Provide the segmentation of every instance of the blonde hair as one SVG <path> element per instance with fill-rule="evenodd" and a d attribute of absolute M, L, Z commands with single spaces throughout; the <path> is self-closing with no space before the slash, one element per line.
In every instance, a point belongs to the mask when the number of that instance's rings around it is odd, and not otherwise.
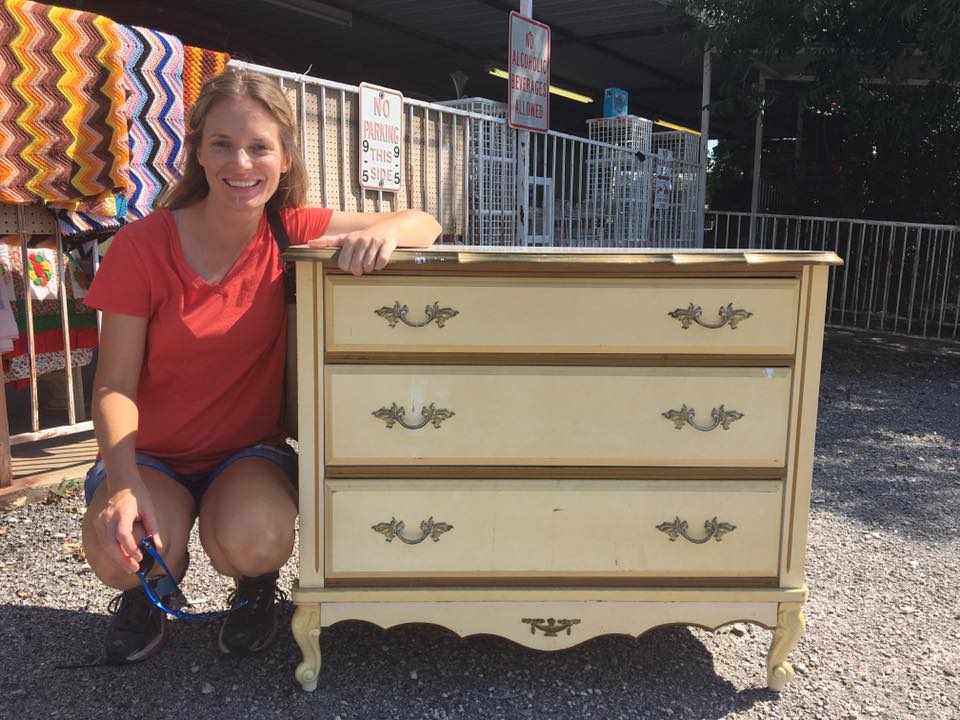
<path fill-rule="evenodd" d="M 297 130 L 295 118 L 288 102 L 278 85 L 262 74 L 243 69 L 229 69 L 205 82 L 189 114 L 185 139 L 186 161 L 182 177 L 163 192 L 157 203 L 158 207 L 174 210 L 188 206 L 206 197 L 209 191 L 205 173 L 198 161 L 197 150 L 202 140 L 204 125 L 209 112 L 220 100 L 230 98 L 249 98 L 260 103 L 277 123 L 283 152 L 289 164 L 288 170 L 281 174 L 277 190 L 268 201 L 267 205 L 276 209 L 304 206 L 306 201 L 307 178 L 304 166 L 296 144 Z"/>

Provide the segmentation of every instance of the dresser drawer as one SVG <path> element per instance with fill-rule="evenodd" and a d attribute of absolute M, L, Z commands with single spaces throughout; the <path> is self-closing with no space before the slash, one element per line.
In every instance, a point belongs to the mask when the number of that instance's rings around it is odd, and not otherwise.
<path fill-rule="evenodd" d="M 333 275 L 325 280 L 326 352 L 528 353 L 533 352 L 572 353 L 793 354 L 797 316 L 798 281 L 793 279 L 606 279 L 402 277 L 375 276 L 358 278 Z"/>
<path fill-rule="evenodd" d="M 783 467 L 786 444 L 791 371 L 787 368 L 482 367 L 333 365 L 325 367 L 325 458 L 329 465 L 555 465 L 728 466 Z"/>
<path fill-rule="evenodd" d="M 464 577 L 506 578 L 548 576 L 602 578 L 683 577 L 689 578 L 768 577 L 776 575 L 779 550 L 782 484 L 778 481 L 482 480 L 327 480 L 326 565 L 328 578 L 362 578 L 385 577 L 434 579 Z"/>

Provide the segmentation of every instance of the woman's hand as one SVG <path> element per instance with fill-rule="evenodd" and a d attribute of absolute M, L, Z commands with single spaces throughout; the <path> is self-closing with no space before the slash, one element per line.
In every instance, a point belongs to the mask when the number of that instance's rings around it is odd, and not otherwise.
<path fill-rule="evenodd" d="M 397 245 L 397 239 L 390 233 L 373 226 L 369 228 L 336 235 L 328 235 L 308 241 L 308 246 L 315 248 L 326 248 L 339 247 L 338 262 L 339 268 L 356 276 L 382 269 L 386 266 Z"/>
<path fill-rule="evenodd" d="M 432 216 L 420 210 L 407 209 L 393 212 L 379 213 L 333 212 L 326 231 L 327 235 L 307 242 L 308 246 L 315 248 L 340 248 L 338 263 L 340 269 L 358 276 L 366 272 L 384 269 L 396 247 L 429 247 L 441 233 L 441 226 Z"/>
<path fill-rule="evenodd" d="M 134 526 L 138 522 L 142 525 L 144 536 L 151 535 L 158 550 L 162 550 L 162 546 L 153 503 L 146 488 L 140 479 L 114 492 L 97 518 L 95 525 L 101 546 L 117 564 L 130 574 L 137 572 L 143 554 L 138 547 L 138 540 L 134 533 Z"/>

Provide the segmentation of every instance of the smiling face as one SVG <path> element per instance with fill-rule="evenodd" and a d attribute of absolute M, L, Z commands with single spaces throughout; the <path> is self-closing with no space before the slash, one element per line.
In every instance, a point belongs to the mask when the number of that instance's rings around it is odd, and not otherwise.
<path fill-rule="evenodd" d="M 281 175 L 289 169 L 290 162 L 281 140 L 279 125 L 262 104 L 248 97 L 230 97 L 219 100 L 211 107 L 204 120 L 201 140 L 197 149 L 197 159 L 205 174 L 209 189 L 207 201 L 223 209 L 260 212 L 277 189 Z"/>

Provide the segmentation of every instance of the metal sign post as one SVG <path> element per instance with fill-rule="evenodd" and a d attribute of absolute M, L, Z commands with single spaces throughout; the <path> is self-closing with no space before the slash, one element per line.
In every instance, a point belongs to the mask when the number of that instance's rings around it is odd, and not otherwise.
<path fill-rule="evenodd" d="M 549 27 L 532 21 L 533 0 L 520 0 L 520 13 L 511 12 L 508 40 L 509 60 L 508 108 L 507 113 L 508 125 L 516 129 L 516 206 L 517 210 L 516 243 L 525 246 L 529 240 L 529 189 L 530 129 L 545 132 L 549 130 L 549 92 L 550 44 Z M 533 121 L 539 121 L 539 125 L 531 126 Z M 514 42 L 518 47 L 514 53 Z"/>

